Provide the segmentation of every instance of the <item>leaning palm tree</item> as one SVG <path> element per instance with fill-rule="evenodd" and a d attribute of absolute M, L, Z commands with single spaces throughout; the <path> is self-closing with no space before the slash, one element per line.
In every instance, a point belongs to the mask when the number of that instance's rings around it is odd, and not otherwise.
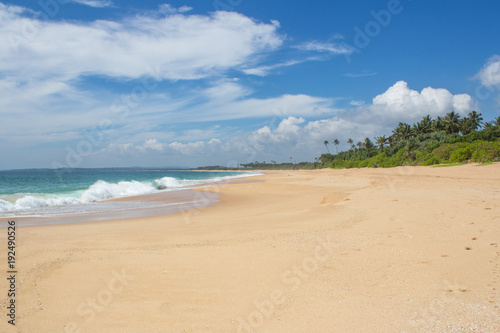
<path fill-rule="evenodd" d="M 454 111 L 450 111 L 452 112 L 447 113 L 443 119 L 444 127 L 444 129 L 448 135 L 449 134 L 458 133 L 460 128 L 460 115 L 454 112 Z"/>
<path fill-rule="evenodd" d="M 472 126 L 473 130 L 474 131 L 475 131 L 482 126 L 483 121 L 482 114 L 475 111 L 473 111 L 468 114 L 468 119 L 470 119 L 470 125 Z"/>
<path fill-rule="evenodd" d="M 382 152 L 385 144 L 386 144 L 388 140 L 384 134 L 383 136 L 381 136 L 375 137 L 375 141 L 377 144 L 380 150 L 380 152 Z"/>
<path fill-rule="evenodd" d="M 336 150 L 337 155 L 338 154 L 338 150 L 337 146 L 339 145 L 339 140 L 335 139 L 333 142 L 335 146 Z"/>
<path fill-rule="evenodd" d="M 330 154 L 330 152 L 328 146 L 329 143 L 328 140 L 325 140 L 323 143 L 326 147 L 329 154 Z"/>

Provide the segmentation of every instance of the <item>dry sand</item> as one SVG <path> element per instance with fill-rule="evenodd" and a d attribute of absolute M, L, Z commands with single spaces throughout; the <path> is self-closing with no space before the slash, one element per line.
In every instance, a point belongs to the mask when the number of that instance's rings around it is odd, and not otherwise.
<path fill-rule="evenodd" d="M 500 332 L 500 164 L 485 166 L 433 167 L 404 167 L 388 169 L 281 171 L 253 178 L 262 181 L 218 186 L 202 190 L 221 192 L 221 204 L 172 215 L 126 220 L 19 228 L 17 232 L 17 327 L 7 326 L 7 280 L 0 279 L 0 332 Z M 6 229 L 0 229 L 1 267 L 6 272 Z"/>

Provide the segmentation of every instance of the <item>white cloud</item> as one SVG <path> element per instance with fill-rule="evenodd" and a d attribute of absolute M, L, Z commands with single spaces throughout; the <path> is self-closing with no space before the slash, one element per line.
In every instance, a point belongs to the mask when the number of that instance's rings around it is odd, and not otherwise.
<path fill-rule="evenodd" d="M 236 100 L 248 95 L 252 93 L 252 90 L 246 87 L 239 84 L 236 79 L 231 80 L 225 79 L 217 82 L 210 87 L 203 90 L 203 94 L 209 99 L 211 103 L 224 103 Z"/>
<path fill-rule="evenodd" d="M 485 65 L 477 75 L 481 82 L 484 86 L 489 87 L 500 84 L 500 55 L 494 55 L 489 59 Z"/>
<path fill-rule="evenodd" d="M 148 16 L 140 16 L 128 17 L 120 21 L 98 21 L 82 23 L 73 21 L 52 21 L 44 22 L 21 15 L 19 7 L 1 5 L 0 10 L 0 35 L 8 36 L 11 42 L 0 44 L 0 71 L 21 78 L 58 78 L 66 81 L 88 75 L 101 75 L 118 78 L 136 78 L 153 73 L 157 78 L 174 80 L 203 78 L 253 62 L 259 54 L 278 48 L 282 43 L 282 37 L 278 35 L 276 24 L 258 23 L 243 15 L 233 12 L 215 12 L 208 15 L 189 15 L 177 14 L 160 17 Z M 23 33 L 27 25 L 33 27 L 31 34 Z M 187 11 L 188 7 L 176 11 Z"/>
<path fill-rule="evenodd" d="M 169 14 L 180 13 L 184 13 L 192 10 L 192 7 L 187 6 L 183 6 L 179 8 L 176 8 L 172 6 L 169 4 L 163 4 L 159 6 L 159 12 L 163 14 Z"/>
<path fill-rule="evenodd" d="M 373 104 L 365 111 L 382 120 L 403 121 L 413 122 L 429 114 L 434 117 L 439 115 L 443 115 L 448 112 L 455 111 L 463 115 L 475 109 L 475 105 L 470 95 L 464 94 L 460 94 L 454 95 L 445 89 L 439 88 L 437 89 L 430 87 L 425 88 L 420 92 L 410 89 L 405 81 L 399 81 L 382 94 L 376 96 L 373 100 Z"/>
<path fill-rule="evenodd" d="M 352 48 L 342 44 L 337 44 L 329 42 L 310 41 L 297 46 L 296 47 L 301 50 L 308 51 L 325 52 L 333 54 L 350 54 L 354 52 Z"/>
<path fill-rule="evenodd" d="M 231 101 L 227 100 L 223 103 L 213 103 L 199 106 L 186 110 L 187 114 L 197 114 L 196 121 L 214 121 L 236 119 L 261 117 L 282 118 L 290 116 L 304 116 L 317 117 L 331 115 L 339 110 L 334 107 L 335 99 L 331 98 L 323 98 L 300 94 L 298 95 L 291 95 L 288 94 L 277 97 L 273 97 L 265 99 L 249 98 L 245 98 Z"/>
<path fill-rule="evenodd" d="M 70 0 L 70 2 L 76 3 L 92 7 L 97 8 L 109 7 L 113 5 L 112 1 L 108 0 Z"/>
<path fill-rule="evenodd" d="M 359 100 L 351 100 L 350 103 L 350 105 L 358 107 L 359 106 L 361 106 L 365 104 L 365 101 Z"/>
<path fill-rule="evenodd" d="M 147 140 L 142 143 L 135 145 L 131 143 L 119 144 L 112 144 L 94 155 L 101 156 L 120 155 L 137 156 L 154 155 L 161 159 L 166 159 L 170 156 L 175 156 L 179 160 L 196 160 L 198 165 L 202 163 L 209 163 L 206 158 L 211 158 L 221 165 L 250 162 L 274 159 L 281 161 L 288 161 L 291 155 L 297 161 L 310 160 L 322 153 L 324 148 L 321 144 L 325 139 L 332 140 L 336 138 L 344 141 L 354 133 L 360 137 L 375 135 L 374 129 L 369 126 L 362 128 L 350 121 L 336 117 L 329 119 L 307 122 L 304 118 L 288 117 L 281 120 L 275 130 L 266 125 L 254 131 L 231 137 L 226 140 L 222 140 L 214 138 L 206 141 L 195 141 L 183 143 L 177 141 L 168 143 L 162 143 L 155 140 Z"/>
<path fill-rule="evenodd" d="M 291 60 L 276 64 L 272 65 L 261 66 L 257 67 L 241 69 L 244 73 L 249 75 L 264 76 L 268 75 L 271 71 L 276 69 L 279 68 L 287 67 L 302 63 L 306 61 L 316 60 L 319 58 L 307 58 L 309 59 L 297 60 Z"/>
<path fill-rule="evenodd" d="M 203 94 L 195 92 L 192 97 L 186 96 L 172 98 L 154 88 L 147 92 L 145 99 L 130 109 L 127 116 L 114 113 L 112 109 L 121 96 L 107 89 L 94 90 L 82 88 L 83 78 L 89 75 L 107 76 L 117 79 L 149 79 L 149 84 L 160 84 L 152 81 L 188 79 L 207 78 L 246 66 L 250 63 L 258 64 L 259 55 L 280 47 L 283 38 L 277 32 L 278 22 L 266 24 L 257 22 L 239 13 L 220 12 L 204 15 L 184 15 L 191 8 L 184 6 L 177 9 L 170 6 L 162 6 L 165 15 L 159 16 L 158 12 L 124 18 L 117 21 L 102 20 L 92 22 L 36 20 L 37 13 L 23 7 L 0 4 L 0 34 L 3 38 L 0 48 L 0 88 L 2 95 L 0 102 L 0 131 L 5 134 L 12 128 L 17 128 L 16 134 L 8 136 L 19 148 L 35 144 L 62 142 L 78 139 L 78 133 L 97 126 L 102 119 L 109 118 L 120 131 L 113 130 L 109 139 L 133 137 L 137 140 L 139 130 L 143 133 L 154 132 L 156 124 L 163 122 L 172 113 L 182 121 L 195 121 L 196 117 L 178 112 Z M 205 93 L 212 106 L 244 97 L 250 93 L 249 89 L 227 80 L 217 83 L 218 90 L 209 88 Z M 140 82 L 137 87 L 143 89 Z"/>
<path fill-rule="evenodd" d="M 136 145 L 130 143 L 119 145 L 111 145 L 101 152 L 109 154 L 149 154 L 153 152 L 159 156 L 182 156 L 196 165 L 209 163 L 207 159 L 221 165 L 231 162 L 244 163 L 274 159 L 280 161 L 288 161 L 291 155 L 296 161 L 311 160 L 325 152 L 322 141 L 338 139 L 341 143 L 339 149 L 348 149 L 347 139 L 351 138 L 357 141 L 383 134 L 388 135 L 399 121 L 413 123 L 429 113 L 433 118 L 454 110 L 463 114 L 472 110 L 474 105 L 470 96 L 465 94 L 452 95 L 447 89 L 425 88 L 420 92 L 410 89 L 405 81 L 399 81 L 382 94 L 375 97 L 372 104 L 358 107 L 354 109 L 336 110 L 336 116 L 308 122 L 307 117 L 316 114 L 307 109 L 328 101 L 331 108 L 332 100 L 322 100 L 306 95 L 284 96 L 275 99 L 259 100 L 246 99 L 229 105 L 234 109 L 245 107 L 247 103 L 251 104 L 250 109 L 257 108 L 260 103 L 271 108 L 278 99 L 282 102 L 288 98 L 287 104 L 293 108 L 299 104 L 296 110 L 306 110 L 305 114 L 295 113 L 288 109 L 282 114 L 277 113 L 270 118 L 269 125 L 263 126 L 253 131 L 224 138 L 216 138 L 217 132 L 204 131 L 203 135 L 208 139 L 183 142 L 161 143 L 153 139 Z M 267 113 L 261 113 L 262 117 Z"/>
<path fill-rule="evenodd" d="M 364 71 L 360 73 L 348 73 L 344 74 L 345 77 L 356 78 L 371 76 L 377 75 L 377 72 L 372 72 Z"/>

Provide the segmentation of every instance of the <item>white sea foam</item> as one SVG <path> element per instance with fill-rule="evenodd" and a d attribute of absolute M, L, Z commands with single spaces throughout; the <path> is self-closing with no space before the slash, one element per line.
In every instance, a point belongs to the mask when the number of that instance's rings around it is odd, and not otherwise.
<path fill-rule="evenodd" d="M 0 214 L 21 212 L 26 213 L 47 210 L 53 207 L 76 205 L 87 205 L 90 203 L 115 198 L 135 196 L 156 193 L 161 189 L 180 189 L 186 187 L 194 187 L 203 186 L 209 183 L 218 182 L 231 179 L 259 175 L 256 173 L 244 173 L 232 176 L 217 177 L 209 179 L 192 180 L 186 179 L 179 179 L 171 177 L 164 177 L 153 182 L 123 181 L 116 183 L 110 183 L 100 180 L 93 184 L 86 190 L 63 195 L 31 194 L 25 194 L 15 200 L 9 199 L 10 201 L 0 199 Z"/>
<path fill-rule="evenodd" d="M 99 180 L 83 193 L 81 199 L 81 203 L 85 203 L 104 200 L 114 198 L 149 194 L 156 191 L 152 184 L 144 182 L 132 181 L 124 181 L 116 183 L 110 183 L 100 180 Z"/>
<path fill-rule="evenodd" d="M 16 210 L 21 210 L 37 208 L 42 208 L 54 206 L 69 205 L 81 203 L 80 199 L 69 197 L 42 198 L 33 196 L 27 196 L 17 200 L 14 206 L 15 206 Z"/>
<path fill-rule="evenodd" d="M 0 212 L 7 211 L 11 211 L 15 210 L 15 205 L 10 202 L 0 199 Z"/>

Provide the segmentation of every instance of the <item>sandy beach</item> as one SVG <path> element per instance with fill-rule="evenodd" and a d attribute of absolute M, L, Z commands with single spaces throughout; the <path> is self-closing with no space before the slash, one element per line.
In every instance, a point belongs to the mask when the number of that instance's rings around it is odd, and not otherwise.
<path fill-rule="evenodd" d="M 468 165 L 453 167 L 403 167 L 384 169 L 277 171 L 250 178 L 248 182 L 219 185 L 197 190 L 200 197 L 206 192 L 218 192 L 220 203 L 175 214 L 143 218 L 17 228 L 16 327 L 7 323 L 7 292 L 10 283 L 6 278 L 0 279 L 0 332 L 410 332 L 500 332 L 500 167 L 499 163 L 485 166 Z M 7 276 L 7 228 L 1 228 L 0 244 L 3 270 Z"/>

